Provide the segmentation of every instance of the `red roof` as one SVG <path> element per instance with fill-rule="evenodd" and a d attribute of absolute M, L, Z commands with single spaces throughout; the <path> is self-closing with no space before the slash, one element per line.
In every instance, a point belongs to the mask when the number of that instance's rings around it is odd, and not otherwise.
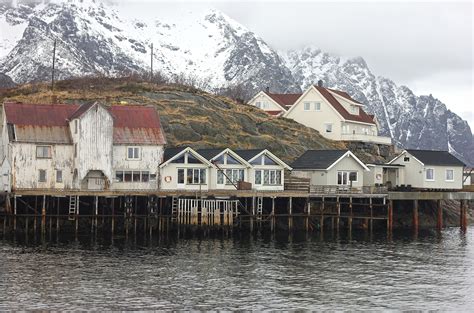
<path fill-rule="evenodd" d="M 326 88 L 318 86 L 314 86 L 320 93 L 334 108 L 343 118 L 347 120 L 366 123 L 371 124 L 375 124 L 373 119 L 361 108 L 359 108 L 359 115 L 350 114 L 343 106 Z"/>
<path fill-rule="evenodd" d="M 111 106 L 109 109 L 114 121 L 114 144 L 165 144 L 166 141 L 158 113 L 155 108 L 142 106 Z M 16 103 L 5 103 L 4 107 L 7 123 L 17 126 L 30 126 L 35 129 L 36 134 L 47 133 L 43 130 L 48 127 L 58 127 L 69 128 L 68 120 L 79 117 L 90 108 L 93 104 L 78 105 L 74 104 L 69 105 L 63 104 L 38 104 Z M 35 142 L 48 142 L 49 138 L 31 138 Z M 70 138 L 63 138 L 63 143 L 70 143 Z M 28 141 L 30 138 L 16 138 L 20 141 Z M 38 132 L 41 128 L 43 132 Z M 64 131 L 63 134 L 69 133 Z"/>
<path fill-rule="evenodd" d="M 282 111 L 280 110 L 269 110 L 264 112 L 266 112 L 266 113 L 273 116 L 277 116 L 277 115 L 281 114 Z"/>
<path fill-rule="evenodd" d="M 292 106 L 298 99 L 302 94 L 301 93 L 297 94 L 277 94 L 273 93 L 265 92 L 267 95 L 280 105 L 285 108 L 287 106 Z"/>
<path fill-rule="evenodd" d="M 329 90 L 332 92 L 333 92 L 346 99 L 359 104 L 363 104 L 354 99 L 348 94 L 346 92 L 334 89 L 326 88 Z"/>

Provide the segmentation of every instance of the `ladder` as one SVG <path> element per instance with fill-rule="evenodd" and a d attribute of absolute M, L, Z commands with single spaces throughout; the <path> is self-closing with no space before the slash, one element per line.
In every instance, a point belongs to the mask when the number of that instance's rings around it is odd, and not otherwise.
<path fill-rule="evenodd" d="M 79 197 L 77 196 L 69 196 L 69 220 L 75 220 L 79 212 Z"/>
<path fill-rule="evenodd" d="M 178 210 L 179 198 L 174 196 L 172 198 L 172 209 L 171 213 L 172 217 L 171 219 L 172 221 L 176 221 L 178 216 Z"/>
<path fill-rule="evenodd" d="M 263 197 L 257 197 L 256 199 L 257 201 L 256 206 L 256 210 L 257 220 L 261 220 L 263 213 Z"/>

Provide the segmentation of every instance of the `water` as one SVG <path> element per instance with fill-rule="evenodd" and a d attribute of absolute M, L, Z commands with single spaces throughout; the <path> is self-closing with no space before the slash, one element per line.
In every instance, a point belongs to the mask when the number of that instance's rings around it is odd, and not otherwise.
<path fill-rule="evenodd" d="M 390 241 L 383 233 L 370 237 L 363 234 L 336 238 L 329 234 L 322 239 L 319 234 L 288 237 L 287 233 L 279 234 L 275 238 L 234 236 L 230 238 L 220 235 L 204 238 L 194 235 L 183 238 L 154 239 L 154 241 L 116 239 L 95 241 L 88 237 L 56 243 L 24 241 L 9 239 L 0 240 L 0 310 L 30 310 L 34 309 L 71 310 L 93 310 L 196 309 L 200 310 L 217 309 L 231 310 L 236 309 L 268 310 L 275 309 L 379 309 L 468 310 L 474 308 L 474 232 L 461 233 L 456 227 L 437 234 L 433 232 L 421 233 L 416 237 L 395 233 Z"/>

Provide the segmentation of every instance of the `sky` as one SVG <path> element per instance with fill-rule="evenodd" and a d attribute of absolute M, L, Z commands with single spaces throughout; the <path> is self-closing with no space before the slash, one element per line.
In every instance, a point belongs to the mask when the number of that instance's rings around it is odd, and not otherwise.
<path fill-rule="evenodd" d="M 261 37 L 273 48 L 282 51 L 301 48 L 307 46 L 314 46 L 326 52 L 344 57 L 362 56 L 374 74 L 390 78 L 398 84 L 407 86 L 418 95 L 431 94 L 445 103 L 447 107 L 468 121 L 474 130 L 474 114 L 473 31 L 474 25 L 473 18 L 474 8 L 471 1 L 458 2 L 454 1 L 341 1 L 274 1 L 232 1 L 228 0 L 202 1 L 192 1 L 120 0 L 121 5 L 129 6 L 130 10 L 143 13 L 143 7 L 150 7 L 149 14 L 154 15 L 179 13 L 185 10 L 194 10 L 213 7 L 222 11 Z"/>

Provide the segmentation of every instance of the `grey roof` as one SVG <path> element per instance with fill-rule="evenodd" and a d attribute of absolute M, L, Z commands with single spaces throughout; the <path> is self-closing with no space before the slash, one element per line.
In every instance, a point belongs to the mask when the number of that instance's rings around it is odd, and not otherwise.
<path fill-rule="evenodd" d="M 465 164 L 447 151 L 422 150 L 417 150 L 407 149 L 406 151 L 412 155 L 417 159 L 426 165 L 435 165 L 448 166 L 446 165 L 455 166 L 465 166 Z"/>
<path fill-rule="evenodd" d="M 347 152 L 349 150 L 308 150 L 291 164 L 292 169 L 326 169 Z"/>
<path fill-rule="evenodd" d="M 212 148 L 208 149 L 200 149 L 195 151 L 201 155 L 201 156 L 210 161 L 211 159 L 226 149 L 224 148 Z"/>
<path fill-rule="evenodd" d="M 248 161 L 266 149 L 249 149 L 247 150 L 232 150 L 243 159 L 247 161 Z"/>
<path fill-rule="evenodd" d="M 182 151 L 188 147 L 178 147 L 176 148 L 166 148 L 164 152 L 163 162 L 165 162 L 172 158 L 174 156 Z"/>

